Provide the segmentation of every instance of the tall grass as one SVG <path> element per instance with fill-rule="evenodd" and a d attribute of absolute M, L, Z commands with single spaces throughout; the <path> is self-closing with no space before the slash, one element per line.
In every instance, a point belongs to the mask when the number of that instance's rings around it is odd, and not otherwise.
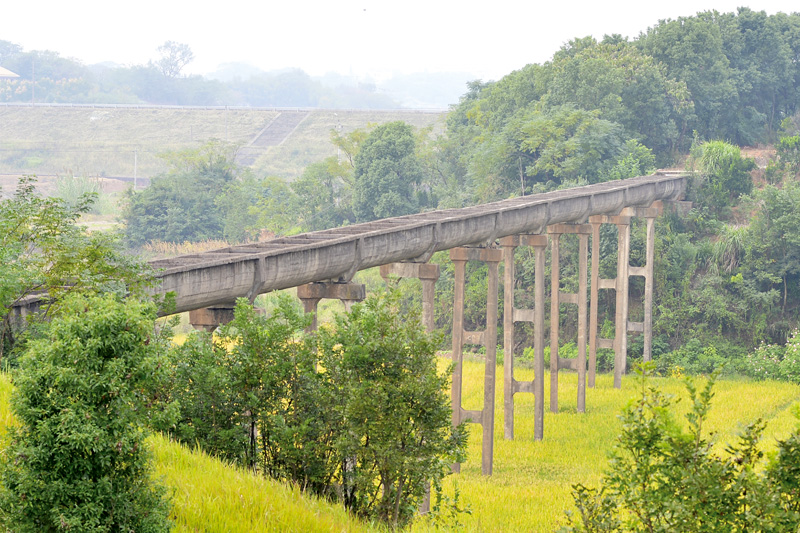
<path fill-rule="evenodd" d="M 152 260 L 168 258 L 186 254 L 193 254 L 205 252 L 230 246 L 226 241 L 210 239 L 205 241 L 176 243 L 159 241 L 155 241 L 144 244 L 141 249 L 142 257 L 148 260 Z"/>

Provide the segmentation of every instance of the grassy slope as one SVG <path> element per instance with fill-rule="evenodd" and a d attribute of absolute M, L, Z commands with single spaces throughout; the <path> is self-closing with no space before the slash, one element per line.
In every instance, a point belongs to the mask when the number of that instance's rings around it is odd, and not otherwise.
<path fill-rule="evenodd" d="M 554 415 L 545 404 L 545 440 L 533 443 L 533 400 L 530 394 L 517 395 L 515 423 L 516 441 L 503 440 L 502 368 L 497 370 L 494 476 L 487 479 L 480 475 L 480 427 L 470 425 L 469 457 L 460 474 L 448 478 L 449 488 L 456 482 L 461 490 L 461 503 L 471 505 L 472 515 L 461 518 L 467 531 L 552 531 L 563 519 L 565 510 L 571 506 L 570 485 L 577 482 L 597 486 L 606 464 L 606 457 L 620 429 L 617 416 L 625 403 L 638 395 L 636 381 L 630 377 L 624 378 L 622 391 L 613 389 L 611 376 L 599 376 L 596 388 L 587 391 L 587 414 L 576 413 L 576 373 L 562 373 L 560 377 L 560 412 Z M 215 460 L 157 437 L 152 440 L 157 459 L 157 471 L 175 491 L 174 502 L 179 531 L 355 530 L 364 527 L 346 517 L 340 509 L 304 497 L 298 493 L 226 466 Z M 735 381 L 722 381 L 715 386 L 716 393 L 707 427 L 718 435 L 720 450 L 725 442 L 732 442 L 740 428 L 760 416 L 769 421 L 765 437 L 767 449 L 776 437 L 786 436 L 796 423 L 790 413 L 790 406 L 800 399 L 800 387 L 784 383 Z M 483 363 L 465 361 L 464 402 L 466 408 L 475 409 L 482 407 Z M 0 375 L 0 427 L 8 423 L 7 398 L 10 387 L 5 376 Z M 685 390 L 681 380 L 657 378 L 652 381 L 668 393 L 685 398 Z M 517 369 L 514 376 L 519 380 L 530 380 L 533 376 L 530 369 Z M 545 376 L 545 397 L 549 399 L 549 378 Z M 425 530 L 425 524 L 419 523 L 414 530 Z"/>
<path fill-rule="evenodd" d="M 138 151 L 137 162 L 137 176 L 149 177 L 164 171 L 165 165 L 156 155 L 164 151 L 191 147 L 212 138 L 223 139 L 245 146 L 278 115 L 276 111 L 260 109 L 165 109 L 18 107 L 0 107 L 0 174 L 15 173 L 34 173 L 45 175 L 73 173 L 77 175 L 98 176 L 134 176 L 134 150 Z M 419 128 L 441 122 L 443 114 L 421 112 L 317 110 L 311 113 L 281 145 L 264 149 L 254 167 L 259 175 L 271 174 L 289 178 L 299 175 L 308 164 L 336 154 L 336 149 L 329 141 L 330 131 L 339 124 L 343 133 L 375 123 L 404 120 Z"/>
<path fill-rule="evenodd" d="M 190 147 L 212 138 L 225 139 L 242 144 L 246 143 L 276 116 L 277 112 L 261 110 L 193 110 L 171 109 L 11 107 L 0 107 L 0 173 L 23 172 L 45 174 L 64 174 L 70 172 L 80 175 L 134 176 L 134 150 L 138 150 L 137 175 L 148 177 L 163 171 L 166 167 L 156 155 L 164 151 Z"/>
<path fill-rule="evenodd" d="M 156 474 L 172 491 L 173 516 L 176 526 L 174 531 L 181 533 L 202 531 L 220 533 L 257 532 L 366 531 L 367 527 L 347 515 L 342 507 L 304 496 L 298 491 L 225 464 L 198 451 L 192 451 L 161 436 L 153 436 L 150 441 L 155 457 Z M 12 422 L 9 404 L 11 385 L 7 375 L 0 373 L 0 438 L 4 433 L 4 428 Z"/>

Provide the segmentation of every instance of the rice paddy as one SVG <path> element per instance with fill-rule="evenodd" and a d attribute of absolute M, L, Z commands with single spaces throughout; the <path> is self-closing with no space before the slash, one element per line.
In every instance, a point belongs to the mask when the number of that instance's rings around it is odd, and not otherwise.
<path fill-rule="evenodd" d="M 621 390 L 614 389 L 611 375 L 599 375 L 595 389 L 587 389 L 587 412 L 579 415 L 576 408 L 577 374 L 564 372 L 560 376 L 560 411 L 552 414 L 545 404 L 544 441 L 533 442 L 533 399 L 531 394 L 517 394 L 514 441 L 503 439 L 503 413 L 502 370 L 497 370 L 494 473 L 489 479 L 480 473 L 480 427 L 470 425 L 469 456 L 460 473 L 447 478 L 446 488 L 451 495 L 455 483 L 460 490 L 460 504 L 471 507 L 471 514 L 462 516 L 460 531 L 552 531 L 564 522 L 564 510 L 572 506 L 571 485 L 578 482 L 592 486 L 598 486 L 620 426 L 617 416 L 628 401 L 639 395 L 639 384 L 634 376 L 625 376 Z M 176 531 L 346 531 L 375 530 L 374 526 L 361 523 L 347 516 L 340 507 L 305 496 L 294 489 L 278 485 L 171 442 L 162 435 L 150 439 L 156 458 L 156 473 L 172 491 Z M 718 381 L 706 428 L 716 434 L 718 450 L 735 440 L 739 430 L 760 416 L 768 422 L 764 438 L 765 450 L 774 447 L 775 438 L 785 437 L 797 423 L 790 408 L 800 400 L 800 386 L 783 382 Z M 483 362 L 464 361 L 464 408 L 480 409 L 483 397 Z M 8 377 L 0 374 L 0 436 L 11 420 L 7 402 L 11 388 Z M 679 398 L 687 398 L 681 379 L 650 378 L 660 389 Z M 516 380 L 533 379 L 532 369 L 515 369 Z M 430 526 L 421 520 L 411 530 L 424 532 Z M 685 410 L 687 400 L 677 403 L 678 412 Z M 547 376 L 545 397 L 549 398 Z"/>

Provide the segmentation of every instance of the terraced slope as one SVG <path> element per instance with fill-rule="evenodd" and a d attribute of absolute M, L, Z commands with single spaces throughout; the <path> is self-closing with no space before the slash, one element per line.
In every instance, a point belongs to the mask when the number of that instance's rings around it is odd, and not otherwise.
<path fill-rule="evenodd" d="M 435 126 L 441 129 L 443 112 L 339 110 L 307 110 L 223 108 L 88 106 L 0 105 L 0 174 L 74 175 L 149 178 L 164 171 L 167 167 L 158 155 L 166 151 L 190 148 L 212 139 L 226 140 L 241 146 L 238 164 L 252 166 L 259 175 L 271 174 L 289 178 L 297 177 L 306 165 L 337 153 L 330 141 L 330 131 L 335 128 L 345 133 L 354 129 L 395 120 L 404 120 L 417 127 Z"/>

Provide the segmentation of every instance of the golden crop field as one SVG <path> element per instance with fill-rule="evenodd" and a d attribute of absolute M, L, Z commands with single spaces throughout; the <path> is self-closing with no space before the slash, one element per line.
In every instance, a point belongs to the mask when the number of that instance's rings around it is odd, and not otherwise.
<path fill-rule="evenodd" d="M 544 441 L 533 442 L 533 400 L 530 394 L 517 395 L 515 423 L 516 440 L 508 441 L 503 438 L 502 369 L 497 370 L 494 475 L 487 479 L 480 474 L 480 427 L 470 425 L 469 456 L 459 474 L 448 477 L 446 487 L 451 494 L 455 483 L 461 491 L 460 504 L 471 507 L 471 514 L 461 516 L 461 531 L 554 531 L 564 520 L 564 510 L 571 507 L 570 486 L 578 482 L 595 486 L 599 483 L 611 448 L 620 429 L 617 416 L 628 401 L 638 396 L 638 382 L 634 376 L 625 376 L 622 390 L 613 389 L 611 376 L 599 375 L 596 388 L 587 390 L 587 413 L 576 413 L 577 374 L 564 372 L 560 376 L 560 412 L 554 415 L 545 404 Z M 354 531 L 375 529 L 349 518 L 340 507 L 306 497 L 297 491 L 258 477 L 171 442 L 162 435 L 150 439 L 156 458 L 156 473 L 172 491 L 176 531 Z M 760 416 L 768 421 L 763 443 L 768 450 L 776 437 L 785 437 L 797 422 L 791 414 L 791 406 L 800 400 L 800 386 L 785 383 L 738 381 L 718 381 L 706 428 L 716 434 L 718 450 L 733 441 L 742 427 Z M 480 409 L 483 397 L 483 362 L 464 361 L 464 407 L 470 409 Z M 0 374 L 0 435 L 11 420 L 8 403 L 11 387 L 8 376 Z M 650 378 L 662 390 L 679 398 L 687 397 L 681 379 Z M 516 369 L 515 376 L 519 381 L 533 379 L 532 370 Z M 424 532 L 429 526 L 420 521 L 411 530 Z M 686 407 L 686 400 L 677 403 L 679 410 Z"/>

